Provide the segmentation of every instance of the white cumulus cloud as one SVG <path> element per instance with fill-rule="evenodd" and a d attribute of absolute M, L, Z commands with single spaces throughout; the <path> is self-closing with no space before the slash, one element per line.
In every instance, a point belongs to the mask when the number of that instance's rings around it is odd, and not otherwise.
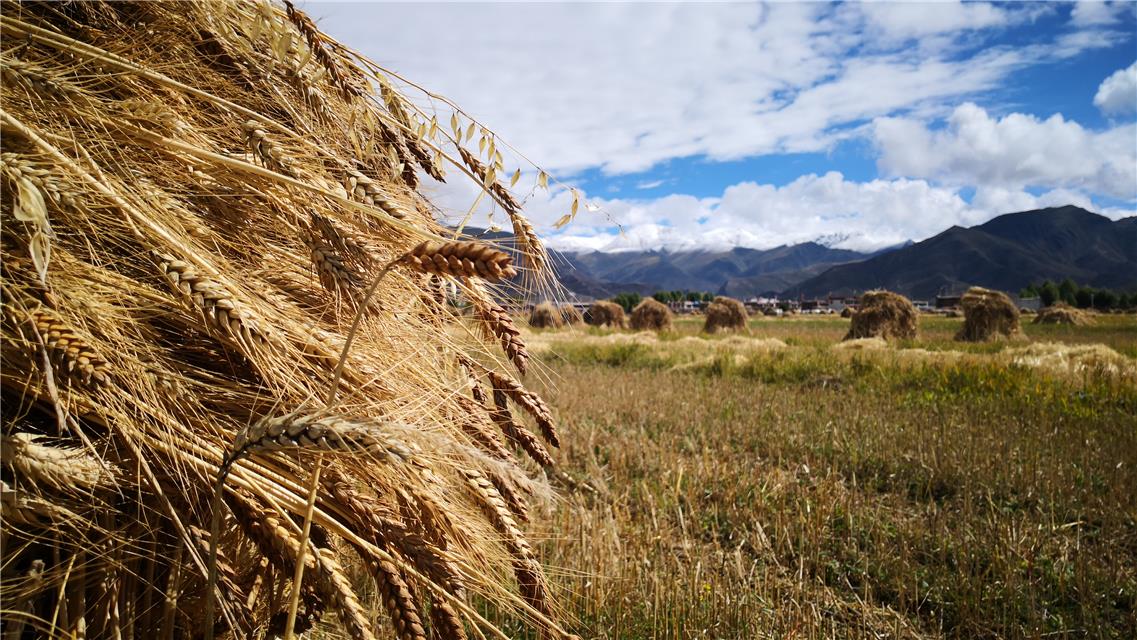
<path fill-rule="evenodd" d="M 1031 115 L 1015 113 L 993 118 L 986 110 L 972 103 L 965 103 L 954 110 L 943 129 L 931 130 L 925 123 L 905 118 L 879 118 L 873 122 L 872 137 L 881 152 L 878 167 L 888 175 L 927 178 L 958 185 L 994 186 L 1018 190 L 1028 187 L 1077 189 L 1110 196 L 1127 201 L 1137 200 L 1137 126 L 1128 124 L 1101 131 L 1089 130 L 1056 114 L 1044 120 Z"/>
<path fill-rule="evenodd" d="M 1094 97 L 1093 103 L 1106 114 L 1117 115 L 1125 115 L 1137 112 L 1137 61 L 1127 68 L 1116 71 L 1103 81 Z"/>

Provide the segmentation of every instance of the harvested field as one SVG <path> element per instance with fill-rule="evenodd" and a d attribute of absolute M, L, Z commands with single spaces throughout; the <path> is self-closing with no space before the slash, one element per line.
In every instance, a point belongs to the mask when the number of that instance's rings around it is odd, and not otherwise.
<path fill-rule="evenodd" d="M 1127 595 L 1137 583 L 1137 559 L 1131 546 L 1137 461 L 1137 419 L 1129 409 L 1137 399 L 1137 360 L 1096 344 L 953 343 L 959 322 L 930 317 L 916 348 L 898 348 L 880 339 L 840 342 L 843 321 L 824 318 L 761 324 L 794 344 L 754 349 L 757 338 L 680 337 L 661 340 L 651 334 L 564 337 L 534 344 L 535 356 L 550 364 L 559 384 L 550 397 L 572 426 L 562 448 L 573 470 L 597 482 L 600 497 L 574 496 L 557 508 L 555 519 L 565 536 L 541 545 L 558 568 L 581 634 L 615 637 L 993 638 L 1062 636 L 1069 628 L 1092 629 L 1098 638 L 1128 638 L 1137 631 Z M 1131 318 L 1108 333 L 1124 344 L 1137 345 L 1137 322 Z M 679 323 L 678 331 L 699 331 L 697 322 Z M 815 329 L 828 337 L 815 342 L 806 336 Z M 606 567 L 601 577 L 586 573 L 591 566 Z"/>

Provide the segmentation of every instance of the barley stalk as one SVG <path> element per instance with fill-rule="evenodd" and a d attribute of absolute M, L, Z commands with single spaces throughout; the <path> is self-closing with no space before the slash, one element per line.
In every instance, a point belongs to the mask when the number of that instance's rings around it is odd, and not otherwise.
<path fill-rule="evenodd" d="M 495 391 L 500 391 L 532 415 L 546 440 L 554 447 L 559 447 L 559 439 L 550 409 L 539 396 L 525 389 L 518 381 L 507 375 L 487 369 L 486 372 Z"/>
<path fill-rule="evenodd" d="M 81 99 L 82 93 L 80 89 L 69 81 L 62 78 L 33 63 L 15 58 L 3 57 L 0 61 L 0 75 L 6 83 L 13 85 L 21 85 L 36 93 L 49 96 L 60 101 L 72 101 Z"/>
<path fill-rule="evenodd" d="M 383 462 L 412 462 L 415 458 L 413 451 L 405 444 L 383 432 L 380 423 L 352 421 L 338 416 L 321 413 L 309 414 L 298 412 L 276 417 L 267 417 L 250 426 L 240 435 L 236 444 L 234 458 L 246 453 L 279 451 L 285 449 L 316 449 L 345 452 L 365 452 Z"/>
<path fill-rule="evenodd" d="M 516 463 L 515 458 L 495 432 L 485 426 L 482 417 L 489 410 L 485 405 L 485 401 L 477 402 L 461 396 L 456 396 L 455 400 L 467 413 L 466 419 L 460 419 L 460 423 L 464 432 L 482 449 L 491 455 L 505 462 Z"/>
<path fill-rule="evenodd" d="M 245 146 L 265 167 L 292 178 L 298 178 L 292 159 L 286 153 L 281 146 L 269 139 L 267 133 L 256 120 L 248 120 L 242 126 L 245 137 Z"/>
<path fill-rule="evenodd" d="M 21 178 L 25 178 L 34 185 L 54 203 L 61 206 L 75 206 L 77 202 L 74 191 L 68 186 L 53 172 L 47 169 L 38 167 L 32 160 L 20 154 L 14 153 L 0 153 L 0 169 L 13 183 L 17 183 Z"/>
<path fill-rule="evenodd" d="M 39 528 L 66 526 L 82 528 L 84 520 L 69 509 L 58 504 L 35 496 L 11 486 L 6 482 L 0 482 L 0 520 L 5 524 L 5 530 L 14 526 L 23 526 Z"/>
<path fill-rule="evenodd" d="M 200 275 L 193 266 L 166 253 L 152 251 L 151 255 L 161 273 L 173 289 L 192 307 L 199 311 L 210 328 L 250 349 L 267 346 L 270 342 L 270 337 L 224 286 L 207 277 Z"/>
<path fill-rule="evenodd" d="M 285 0 L 286 11 L 288 18 L 302 35 L 313 55 L 326 71 L 333 84 L 340 90 L 346 100 L 364 95 L 363 89 L 355 84 L 349 82 L 341 67 L 340 62 L 330 51 L 325 37 L 319 30 L 315 24 L 304 12 L 297 10 L 290 0 Z"/>
<path fill-rule="evenodd" d="M 459 570 L 439 547 L 399 522 L 395 514 L 373 497 L 354 488 L 346 476 L 330 469 L 323 481 L 324 486 L 335 501 L 344 506 L 363 531 L 367 532 L 371 542 L 384 549 L 395 550 L 413 563 L 417 570 L 451 593 L 460 595 L 465 591 L 464 581 Z M 437 525 L 433 530 L 433 538 L 445 540 L 448 534 Z"/>
<path fill-rule="evenodd" d="M 554 460 L 548 451 L 535 435 L 512 418 L 507 405 L 507 396 L 502 390 L 494 389 L 493 394 L 495 408 L 491 413 L 491 417 L 499 426 L 507 437 L 519 446 L 535 461 L 544 468 L 554 465 Z"/>
<path fill-rule="evenodd" d="M 487 168 L 470 152 L 459 146 L 459 152 L 463 161 L 471 171 L 481 182 L 483 188 L 489 191 L 506 212 L 510 219 L 519 248 L 526 257 L 534 274 L 543 272 L 547 264 L 547 251 L 539 239 L 533 226 L 521 213 L 521 207 L 506 187 L 495 178 L 490 184 L 486 184 L 489 176 Z"/>
<path fill-rule="evenodd" d="M 506 502 L 491 482 L 479 471 L 467 469 L 463 472 L 469 485 L 479 500 L 484 512 L 504 538 L 506 546 L 514 558 L 514 570 L 523 596 L 529 604 L 546 617 L 551 611 L 544 574 L 524 534 L 513 518 L 512 513 Z"/>
<path fill-rule="evenodd" d="M 4 304 L 5 315 L 27 327 L 38 335 L 48 353 L 53 366 L 63 374 L 63 378 L 75 384 L 92 389 L 104 386 L 110 382 L 108 363 L 96 353 L 89 340 L 72 328 L 47 308 L 41 307 L 25 312 L 18 311 L 12 303 Z"/>
<path fill-rule="evenodd" d="M 309 231 L 304 231 L 303 238 L 305 243 L 309 250 L 313 266 L 322 285 L 329 291 L 333 293 L 341 293 L 350 297 L 354 291 L 362 286 L 362 281 L 358 275 L 345 264 L 343 259 L 335 251 L 332 247 L 322 241 Z"/>
<path fill-rule="evenodd" d="M 503 349 L 509 359 L 523 376 L 526 373 L 529 355 L 519 330 L 512 318 L 504 308 L 486 295 L 473 298 L 475 312 L 477 317 L 489 335 L 500 340 Z"/>
<path fill-rule="evenodd" d="M 36 484 L 42 484 L 64 491 L 90 491 L 108 486 L 113 480 L 113 476 L 99 461 L 83 450 L 48 446 L 37 443 L 38 436 L 24 432 L 16 432 L 9 435 L 0 436 L 0 460 L 19 474 Z"/>
<path fill-rule="evenodd" d="M 426 640 L 426 634 L 422 624 L 417 605 L 408 585 L 397 567 L 389 561 L 373 557 L 368 564 L 381 594 L 384 606 L 390 617 L 398 638 L 402 640 Z"/>
<path fill-rule="evenodd" d="M 511 258 L 504 252 L 476 242 L 448 242 L 424 241 L 401 259 L 402 263 L 422 272 L 459 277 L 479 277 L 492 282 L 510 278 L 516 275 Z"/>
<path fill-rule="evenodd" d="M 407 219 L 407 212 L 383 190 L 376 181 L 369 178 L 357 170 L 349 168 L 344 179 L 344 186 L 350 196 L 358 201 L 369 205 L 378 207 L 391 216 L 400 219 Z"/>

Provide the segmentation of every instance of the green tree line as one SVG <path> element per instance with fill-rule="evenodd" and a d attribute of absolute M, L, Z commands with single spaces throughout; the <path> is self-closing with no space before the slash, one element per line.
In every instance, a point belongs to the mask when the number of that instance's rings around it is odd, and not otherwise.
<path fill-rule="evenodd" d="M 686 301 L 695 302 L 712 302 L 716 294 L 706 292 L 679 290 L 671 291 L 658 291 L 652 294 L 653 299 L 665 304 Z M 643 297 L 639 293 L 629 292 L 623 292 L 610 299 L 624 308 L 626 312 L 629 312 L 642 301 Z"/>
<path fill-rule="evenodd" d="M 1137 308 L 1137 292 L 1132 293 L 1122 292 L 1076 284 L 1071 278 L 1067 278 L 1058 283 L 1046 279 L 1040 284 L 1030 284 L 1020 292 L 1020 297 L 1025 298 L 1039 297 L 1042 306 L 1050 306 L 1060 301 L 1076 308 L 1104 310 Z"/>

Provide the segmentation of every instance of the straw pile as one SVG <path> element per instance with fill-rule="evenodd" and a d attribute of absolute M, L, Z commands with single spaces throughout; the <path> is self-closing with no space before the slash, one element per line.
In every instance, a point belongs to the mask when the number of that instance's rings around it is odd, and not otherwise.
<path fill-rule="evenodd" d="M 843 340 L 852 340 L 864 338 L 877 337 L 885 339 L 914 339 L 917 334 L 917 311 L 908 299 L 901 295 L 884 290 L 868 291 L 861 296 L 859 308 L 851 317 L 850 328 Z"/>
<path fill-rule="evenodd" d="M 723 296 L 717 296 L 711 304 L 707 307 L 705 312 L 704 331 L 708 333 L 715 333 L 719 331 L 728 331 L 745 330 L 747 326 L 748 315 L 745 306 L 737 300 Z"/>
<path fill-rule="evenodd" d="M 332 635 L 365 640 L 389 634 L 375 625 L 389 625 L 402 639 L 462 638 L 493 626 L 480 615 L 486 605 L 522 615 L 548 637 L 561 636 L 543 571 L 523 530 L 530 494 L 540 488 L 523 472 L 554 464 L 546 444 L 558 445 L 550 409 L 506 370 L 505 359 L 523 372 L 528 356 L 517 329 L 494 296 L 517 272 L 507 252 L 474 242 L 447 242 L 415 188 L 420 171 L 439 180 L 447 162 L 471 174 L 514 219 L 515 238 L 531 274 L 543 274 L 545 253 L 496 175 L 506 175 L 489 131 L 484 159 L 456 146 L 468 123 L 456 116 L 452 137 L 400 93 L 387 72 L 325 37 L 301 12 L 264 3 L 82 3 L 3 4 L 2 150 L 3 450 L 2 524 L 5 637 L 246 638 L 302 633 L 325 616 L 342 629 Z M 470 303 L 490 340 L 480 346 L 453 342 L 445 327 L 462 322 L 439 297 L 451 288 Z M 525 427 L 517 412 L 532 414 L 541 436 Z M 520 450 L 537 462 L 522 465 Z"/>
<path fill-rule="evenodd" d="M 961 298 L 960 304 L 964 315 L 963 325 L 954 338 L 958 341 L 980 342 L 989 340 L 1015 337 L 1021 334 L 1019 313 L 1017 308 L 1005 293 L 978 287 L 971 287 Z"/>
<path fill-rule="evenodd" d="M 529 316 L 528 322 L 531 327 L 538 328 L 561 328 L 564 324 L 564 320 L 559 309 L 549 302 L 542 302 L 534 307 Z"/>
<path fill-rule="evenodd" d="M 1033 320 L 1033 324 L 1054 324 L 1075 325 L 1080 326 L 1092 324 L 1092 320 L 1088 314 L 1078 309 L 1072 307 L 1064 303 L 1057 303 L 1040 310 Z"/>
<path fill-rule="evenodd" d="M 846 307 L 840 312 L 840 317 L 845 318 L 851 318 L 853 314 L 853 307 Z"/>
<path fill-rule="evenodd" d="M 560 312 L 563 323 L 567 326 L 576 326 L 583 323 L 583 318 L 579 310 L 574 305 L 566 304 L 560 307 Z"/>
<path fill-rule="evenodd" d="M 626 323 L 626 319 L 624 309 L 618 304 L 608 301 L 598 301 L 592 304 L 586 315 L 585 320 L 589 325 L 601 327 L 624 328 Z"/>
<path fill-rule="evenodd" d="M 633 311 L 630 318 L 630 327 L 635 330 L 668 331 L 672 329 L 673 325 L 672 313 L 668 307 L 653 298 L 646 298 L 639 303 Z"/>

